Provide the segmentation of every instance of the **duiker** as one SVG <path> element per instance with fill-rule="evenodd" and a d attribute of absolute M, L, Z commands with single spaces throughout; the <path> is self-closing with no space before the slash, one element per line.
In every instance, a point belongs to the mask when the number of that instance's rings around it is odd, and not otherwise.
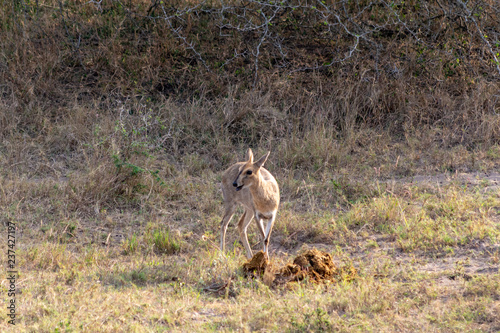
<path fill-rule="evenodd" d="M 268 255 L 270 236 L 276 216 L 280 199 L 279 187 L 275 179 L 270 172 L 263 167 L 270 153 L 270 151 L 254 163 L 252 150 L 248 148 L 247 155 L 247 161 L 243 162 L 239 162 L 231 166 L 223 173 L 222 180 L 222 189 L 224 201 L 225 212 L 221 224 L 221 251 L 225 251 L 225 236 L 228 224 L 237 208 L 238 204 L 242 204 L 245 210 L 243 215 L 238 222 L 238 229 L 241 240 L 246 250 L 248 258 L 252 258 L 252 251 L 248 242 L 247 233 L 247 228 L 252 219 L 255 217 L 260 232 L 262 236 L 263 251 Z M 264 229 L 263 220 L 267 220 L 267 224 L 266 229 Z"/>

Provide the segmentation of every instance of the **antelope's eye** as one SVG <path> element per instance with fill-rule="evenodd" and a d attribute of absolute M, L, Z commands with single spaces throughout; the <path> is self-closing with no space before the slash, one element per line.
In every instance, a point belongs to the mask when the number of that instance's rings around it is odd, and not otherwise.
<path fill-rule="evenodd" d="M 250 171 L 249 169 L 246 173 L 247 175 L 251 175 L 252 173 L 251 169 Z"/>

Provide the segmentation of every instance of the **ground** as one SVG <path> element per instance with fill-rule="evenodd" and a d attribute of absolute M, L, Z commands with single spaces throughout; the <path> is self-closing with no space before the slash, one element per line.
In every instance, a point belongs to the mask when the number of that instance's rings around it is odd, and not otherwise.
<path fill-rule="evenodd" d="M 3 317 L 2 331 L 87 331 L 95 327 L 100 331 L 287 331 L 294 332 L 332 330 L 345 331 L 482 331 L 495 332 L 500 329 L 500 243 L 498 173 L 461 173 L 457 172 L 371 181 L 363 185 L 379 189 L 372 197 L 335 208 L 309 211 L 298 201 L 295 206 L 283 201 L 271 241 L 270 260 L 275 267 L 283 266 L 308 249 L 317 249 L 331 254 L 333 261 L 338 267 L 349 265 L 356 269 L 357 276 L 354 280 L 316 283 L 308 278 L 283 285 L 267 284 L 264 276 L 246 277 L 242 270 L 245 259 L 244 249 L 238 242 L 235 220 L 230 225 L 228 235 L 228 252 L 223 254 L 218 251 L 218 225 L 222 207 L 222 198 L 214 197 L 213 209 L 209 209 L 204 197 L 218 194 L 217 182 L 205 181 L 210 190 L 186 192 L 197 197 L 202 212 L 186 211 L 191 203 L 181 197 L 176 204 L 177 212 L 158 206 L 153 209 L 111 209 L 55 222 L 46 219 L 47 209 L 54 211 L 52 199 L 29 214 L 19 212 L 20 216 L 40 216 L 40 221 L 12 220 L 17 225 L 16 264 L 20 274 L 17 283 L 18 316 L 15 330 Z M 64 189 L 68 180 L 46 178 L 21 182 L 30 191 Z M 251 225 L 250 238 L 254 251 L 260 248 L 257 230 Z M 4 178 L 3 191 L 12 185 Z M 327 191 L 320 182 L 312 186 Z M 5 278 L 1 286 L 8 287 Z M 312 188 L 309 195 L 316 195 Z"/>

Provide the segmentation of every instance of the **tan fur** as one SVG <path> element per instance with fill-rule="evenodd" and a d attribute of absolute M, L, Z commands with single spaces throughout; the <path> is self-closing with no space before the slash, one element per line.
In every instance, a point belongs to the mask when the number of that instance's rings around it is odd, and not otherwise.
<path fill-rule="evenodd" d="M 246 162 L 238 162 L 227 169 L 223 174 L 221 183 L 224 200 L 225 213 L 221 223 L 221 251 L 225 251 L 225 236 L 228 224 L 237 208 L 238 204 L 242 204 L 245 211 L 238 224 L 238 229 L 240 234 L 240 238 L 247 252 L 247 257 L 252 258 L 252 251 L 248 242 L 247 233 L 247 228 L 252 219 L 255 217 L 260 232 L 262 236 L 263 251 L 268 255 L 268 249 L 269 241 L 279 204 L 280 197 L 278 184 L 275 179 L 269 171 L 262 167 L 271 152 L 269 152 L 254 163 L 252 149 L 248 149 Z M 264 219 L 268 221 L 265 230 L 263 224 Z M 250 170 L 252 174 L 247 174 Z"/>

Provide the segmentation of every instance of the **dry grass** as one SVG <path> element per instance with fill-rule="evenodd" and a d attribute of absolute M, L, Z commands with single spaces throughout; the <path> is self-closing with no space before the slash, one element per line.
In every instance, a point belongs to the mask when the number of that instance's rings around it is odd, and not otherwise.
<path fill-rule="evenodd" d="M 15 331 L 85 331 L 97 327 L 100 332 L 123 331 L 220 331 L 247 330 L 314 331 L 329 330 L 356 331 L 376 328 L 381 331 L 411 331 L 417 329 L 440 331 L 482 330 L 493 331 L 497 330 L 500 289 L 498 274 L 483 273 L 455 275 L 460 269 L 426 272 L 421 270 L 422 264 L 392 257 L 382 252 L 373 252 L 370 258 L 352 258 L 361 271 L 355 282 L 329 285 L 318 285 L 300 282 L 291 290 L 272 290 L 258 280 L 245 279 L 237 269 L 244 256 L 221 257 L 211 251 L 198 249 L 188 254 L 171 257 L 152 255 L 125 256 L 111 249 L 87 247 L 71 250 L 65 246 L 41 243 L 19 251 L 23 271 L 19 284 L 23 301 L 18 311 L 22 314 L 21 322 Z M 221 281 L 231 281 L 231 293 L 218 296 L 204 291 L 205 287 Z M 350 257 L 347 253 L 337 252 L 336 258 Z M 5 332 L 8 328 L 4 321 L 1 326 Z"/>
<path fill-rule="evenodd" d="M 463 188 L 456 186 L 450 188 L 438 188 L 435 193 L 429 193 L 426 189 L 420 194 L 418 189 L 410 187 L 404 189 L 403 195 L 399 196 L 389 193 L 373 199 L 369 201 L 354 205 L 342 220 L 349 228 L 362 230 L 366 233 L 366 229 L 387 235 L 397 242 L 401 249 L 407 251 L 417 248 L 426 249 L 437 249 L 447 246 L 468 245 L 475 240 L 482 240 L 486 238 L 494 243 L 498 242 L 500 230 L 498 224 L 498 209 L 499 200 L 498 193 L 494 194 L 474 193 L 469 193 Z"/>
<path fill-rule="evenodd" d="M 382 331 L 468 331 L 472 330 L 493 331 L 497 329 L 500 291 L 499 286 L 498 208 L 500 199 L 493 183 L 480 182 L 468 186 L 455 182 L 444 184 L 365 181 L 361 186 L 344 178 L 334 182 L 312 181 L 283 183 L 284 199 L 273 235 L 271 251 L 272 259 L 277 266 L 291 261 L 290 254 L 318 246 L 330 252 L 337 263 L 347 262 L 356 267 L 360 275 L 352 282 L 317 286 L 304 280 L 294 287 L 271 289 L 263 282 L 245 277 L 240 268 L 245 259 L 243 247 L 235 243 L 224 257 L 217 250 L 221 200 L 216 188 L 217 173 L 206 172 L 202 178 L 180 173 L 162 185 L 154 183 L 143 193 L 123 194 L 103 204 L 98 212 L 66 204 L 72 199 L 70 181 L 48 177 L 38 182 L 15 177 L 14 173 L 3 179 L 2 190 L 13 195 L 3 197 L 3 220 L 16 220 L 19 228 L 18 237 L 19 278 L 20 322 L 15 331 L 84 331 L 97 326 L 101 332 L 126 331 L 256 331 L 260 330 L 300 332 L 330 330 L 355 331 L 376 329 Z M 228 237 L 230 241 L 237 241 L 236 227 L 231 224 Z M 258 246 L 257 230 L 251 226 L 250 241 Z M 3 332 L 10 329 L 4 319 L 1 324 Z M 322 195 L 337 201 L 323 203 Z"/>
<path fill-rule="evenodd" d="M 19 291 L 19 323 L 15 331 L 86 331 L 95 326 L 102 332 L 125 331 L 251 331 L 258 330 L 299 332 L 328 330 L 363 331 L 375 328 L 381 331 L 497 331 L 500 291 L 498 286 L 499 238 L 498 185 L 483 177 L 475 180 L 473 171 L 494 171 L 498 166 L 498 145 L 486 145 L 471 149 L 459 145 L 449 148 L 411 136 L 402 141 L 373 130 L 359 130 L 349 139 L 338 138 L 326 130 L 319 130 L 293 144 L 283 140 L 264 142 L 258 151 L 272 150 L 269 166 L 280 182 L 283 198 L 272 239 L 271 256 L 279 265 L 291 261 L 290 256 L 306 248 L 318 247 L 331 253 L 337 262 L 348 261 L 358 269 L 360 277 L 351 283 L 316 286 L 305 281 L 290 290 L 271 289 L 258 280 L 246 279 L 240 270 L 244 255 L 233 223 L 228 230 L 229 252 L 226 258 L 217 251 L 222 202 L 218 187 L 221 169 L 241 158 L 236 154 L 245 143 L 230 143 L 219 133 L 213 133 L 215 140 L 227 143 L 216 148 L 202 148 L 197 155 L 194 148 L 173 142 L 193 129 L 177 129 L 182 135 L 165 139 L 176 149 L 170 150 L 158 144 L 161 122 L 144 125 L 144 115 L 100 115 L 88 123 L 79 123 L 90 110 L 77 106 L 73 118 L 51 123 L 48 138 L 9 135 L 2 149 L 1 206 L 2 221 L 16 221 L 18 225 Z M 408 183 L 418 174 L 444 174 L 452 183 Z M 168 102 L 164 109 L 196 114 L 201 106 L 181 106 Z M 452 180 L 458 172 L 468 172 L 473 181 L 464 183 Z M 249 237 L 251 245 L 259 242 L 258 233 L 252 224 Z M 2 318 L 2 332 L 11 329 Z M 66 138 L 77 138 L 73 144 Z"/>
<path fill-rule="evenodd" d="M 299 37 L 325 28 L 307 24 L 308 15 L 292 14 L 284 27 L 277 21 L 272 29 L 282 28 L 285 45 L 290 48 L 287 71 L 281 71 L 273 48 L 264 48 L 255 86 L 252 59 L 238 59 L 223 68 L 214 65 L 246 45 L 240 35 L 222 38 L 207 12 L 176 21 L 215 70 L 207 72 L 188 48 L 161 22 L 139 16 L 151 4 L 133 0 L 129 13 L 116 2 L 103 2 L 103 12 L 91 4 L 68 1 L 61 10 L 58 2 L 2 4 L 0 9 L 0 220 L 17 222 L 17 239 L 19 320 L 15 332 L 220 331 L 384 331 L 495 332 L 500 330 L 500 236 L 499 187 L 500 149 L 499 88 L 488 53 L 475 34 L 457 35 L 461 28 L 450 22 L 452 29 L 442 30 L 447 18 L 430 25 L 426 49 L 409 35 L 384 31 L 370 37 L 380 45 L 377 64 L 369 45 L 362 44 L 353 59 L 322 70 L 288 73 L 301 66 L 325 61 L 331 40 Z M 233 222 L 228 229 L 228 254 L 218 253 L 222 200 L 219 185 L 221 172 L 242 157 L 248 146 L 258 155 L 272 150 L 266 166 L 277 177 L 283 198 L 271 241 L 271 261 L 277 268 L 292 261 L 292 256 L 315 247 L 331 254 L 336 265 L 354 265 L 360 277 L 351 282 L 312 285 L 307 279 L 293 287 L 271 288 L 259 279 L 245 278 L 241 268 L 245 257 Z M 259 244 L 258 232 L 252 223 L 249 233 L 250 244 Z M 3 312 L 0 316 L 0 331 L 12 331 Z M 342 53 L 350 46 L 335 39 Z M 6 244 L 6 233 L 1 232 L 0 244 Z M 7 279 L 0 280 L 5 294 Z"/>

